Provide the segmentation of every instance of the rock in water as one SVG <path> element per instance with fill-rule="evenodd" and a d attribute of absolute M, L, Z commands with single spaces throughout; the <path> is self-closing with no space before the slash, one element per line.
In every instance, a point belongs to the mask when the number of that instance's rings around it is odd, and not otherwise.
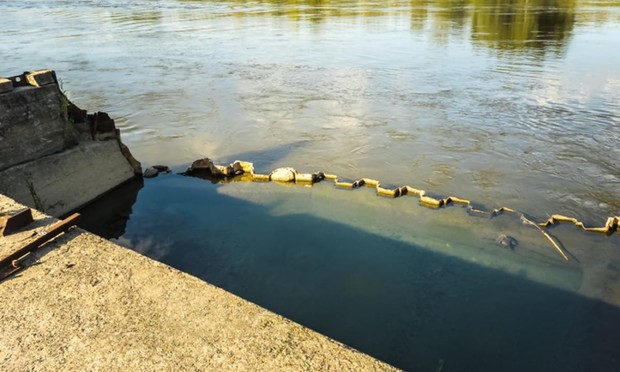
<path fill-rule="evenodd" d="M 228 169 L 222 166 L 216 165 L 208 158 L 202 158 L 204 159 L 199 159 L 193 162 L 186 172 L 186 174 L 191 174 L 196 171 L 207 171 L 214 177 L 225 177 L 229 175 Z"/>
<path fill-rule="evenodd" d="M 271 171 L 270 177 L 272 181 L 287 182 L 291 182 L 295 181 L 295 174 L 297 173 L 295 169 L 288 167 L 284 167 L 282 168 L 278 168 L 272 172 Z"/>
<path fill-rule="evenodd" d="M 236 160 L 232 165 L 235 174 L 241 174 L 245 173 L 252 174 L 254 173 L 254 168 L 252 163 L 238 160 Z"/>
<path fill-rule="evenodd" d="M 158 170 L 153 167 L 149 167 L 144 171 L 143 176 L 145 178 L 153 178 L 157 176 L 159 172 Z"/>
<path fill-rule="evenodd" d="M 194 171 L 197 170 L 207 170 L 211 171 L 214 166 L 213 162 L 208 158 L 202 158 L 204 159 L 199 159 L 193 162 L 191 166 L 189 167 L 188 172 Z"/>
<path fill-rule="evenodd" d="M 168 166 L 164 165 L 155 165 L 151 168 L 154 168 L 160 172 L 164 172 L 168 173 L 170 172 L 170 168 Z"/>

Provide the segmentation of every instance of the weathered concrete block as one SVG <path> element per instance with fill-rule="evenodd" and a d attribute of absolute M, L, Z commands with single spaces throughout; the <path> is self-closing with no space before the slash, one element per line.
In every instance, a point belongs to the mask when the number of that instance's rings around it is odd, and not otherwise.
<path fill-rule="evenodd" d="M 131 178 L 142 174 L 140 163 L 135 160 L 127 147 L 120 142 L 120 132 L 114 127 L 114 122 L 107 114 L 99 112 L 95 116 L 98 126 L 97 134 L 104 133 L 114 140 L 104 142 L 92 141 L 85 111 L 70 103 L 58 87 L 55 72 L 51 70 L 40 70 L 0 80 L 0 88 L 10 90 L 0 95 L 0 192 L 9 195 L 22 202 L 56 216 L 70 212 Z M 78 146 L 81 137 L 84 141 Z"/>
<path fill-rule="evenodd" d="M 48 85 L 39 88 L 25 87 L 16 88 L 11 91 L 0 95 L 0 170 L 54 153 L 77 144 L 77 134 L 72 124 L 66 118 L 66 101 L 56 85 Z"/>
<path fill-rule="evenodd" d="M 8 92 L 13 90 L 13 84 L 11 80 L 4 78 L 0 78 L 0 94 L 3 93 Z"/>
<path fill-rule="evenodd" d="M 52 84 L 57 84 L 57 79 L 54 71 L 46 69 L 44 70 L 40 70 L 29 72 L 24 73 L 25 76 L 29 84 L 36 87 L 39 87 Z"/>
<path fill-rule="evenodd" d="M 72 211 L 135 176 L 133 168 L 121 152 L 116 141 L 99 142 L 84 142 L 74 148 L 0 171 L 0 194 L 4 194 L 22 203 L 35 208 L 43 209 L 47 213 L 57 217 Z"/>

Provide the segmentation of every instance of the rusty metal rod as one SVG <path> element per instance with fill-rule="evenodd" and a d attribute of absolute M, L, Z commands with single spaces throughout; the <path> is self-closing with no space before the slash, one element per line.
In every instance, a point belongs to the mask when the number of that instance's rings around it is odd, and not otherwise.
<path fill-rule="evenodd" d="M 75 213 L 70 216 L 52 225 L 42 232 L 40 236 L 28 243 L 11 254 L 5 257 L 0 260 L 0 267 L 4 267 L 7 265 L 12 265 L 12 262 L 37 249 L 41 245 L 62 233 L 66 232 L 68 229 L 76 224 L 80 217 L 80 213 Z"/>

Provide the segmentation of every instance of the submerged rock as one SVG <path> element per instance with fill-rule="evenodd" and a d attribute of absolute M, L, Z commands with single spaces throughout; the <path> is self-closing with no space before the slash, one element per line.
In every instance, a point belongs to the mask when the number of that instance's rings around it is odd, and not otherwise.
<path fill-rule="evenodd" d="M 510 236 L 504 234 L 500 234 L 495 241 L 499 246 L 513 250 L 518 246 L 518 241 L 514 238 Z"/>

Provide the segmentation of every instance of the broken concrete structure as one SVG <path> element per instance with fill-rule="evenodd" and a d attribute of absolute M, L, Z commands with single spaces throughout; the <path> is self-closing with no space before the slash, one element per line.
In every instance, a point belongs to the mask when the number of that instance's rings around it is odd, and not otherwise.
<path fill-rule="evenodd" d="M 120 139 L 120 131 L 116 129 L 113 120 L 105 113 L 88 114 L 70 102 L 60 89 L 54 71 L 40 70 L 6 78 L 0 78 L 0 193 L 7 195 L 24 204 L 34 207 L 54 216 L 64 215 L 80 207 L 113 188 L 141 174 L 141 167 Z"/>

